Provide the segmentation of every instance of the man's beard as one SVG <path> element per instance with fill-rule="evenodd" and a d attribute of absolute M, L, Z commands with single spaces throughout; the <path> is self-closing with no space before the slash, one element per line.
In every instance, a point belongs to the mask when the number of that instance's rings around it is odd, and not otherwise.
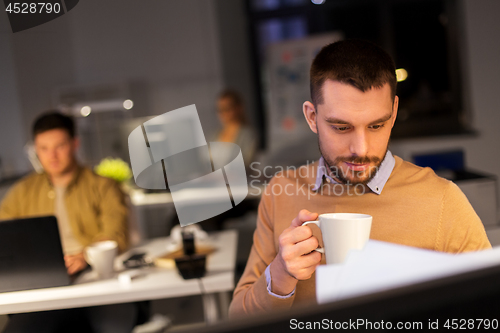
<path fill-rule="evenodd" d="M 361 184 L 365 185 L 373 179 L 379 170 L 379 168 L 385 157 L 388 149 L 388 144 L 382 158 L 375 156 L 351 156 L 347 157 L 343 156 L 336 157 L 333 161 L 325 154 L 323 152 L 318 131 L 318 144 L 320 152 L 325 162 L 326 166 L 329 171 L 330 176 L 343 184 L 354 185 Z M 340 164 L 344 162 L 359 164 L 374 163 L 367 170 L 361 171 L 357 171 L 350 169 L 344 172 L 340 166 Z M 349 175 L 352 175 L 351 179 L 347 179 Z"/>

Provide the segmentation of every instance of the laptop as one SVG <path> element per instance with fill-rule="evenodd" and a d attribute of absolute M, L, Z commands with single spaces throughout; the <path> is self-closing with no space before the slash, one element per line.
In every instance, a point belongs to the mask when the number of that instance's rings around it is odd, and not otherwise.
<path fill-rule="evenodd" d="M 39 217 L 0 221 L 0 292 L 5 292 L 52 287 L 65 286 L 71 284 L 65 265 L 56 216 L 44 216 Z"/>

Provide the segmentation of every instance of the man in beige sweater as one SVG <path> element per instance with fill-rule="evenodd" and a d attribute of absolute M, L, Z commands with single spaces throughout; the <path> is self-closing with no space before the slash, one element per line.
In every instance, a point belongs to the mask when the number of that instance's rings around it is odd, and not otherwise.
<path fill-rule="evenodd" d="M 230 309 L 230 315 L 246 314 L 275 309 L 285 309 L 295 305 L 315 301 L 315 268 L 325 262 L 320 253 L 313 251 L 320 243 L 314 227 L 302 226 L 303 222 L 316 219 L 318 214 L 338 212 L 363 213 L 373 216 L 371 239 L 453 253 L 486 249 L 491 247 L 481 222 L 465 196 L 455 184 L 439 177 L 430 168 L 421 168 L 392 155 L 388 148 L 389 138 L 396 119 L 398 103 L 394 62 L 386 52 L 371 43 L 357 40 L 347 40 L 325 46 L 314 59 L 310 72 L 312 102 L 303 103 L 303 112 L 310 129 L 317 134 L 321 156 L 318 162 L 278 175 L 272 179 L 262 196 L 253 246 L 244 273 L 235 290 Z"/>

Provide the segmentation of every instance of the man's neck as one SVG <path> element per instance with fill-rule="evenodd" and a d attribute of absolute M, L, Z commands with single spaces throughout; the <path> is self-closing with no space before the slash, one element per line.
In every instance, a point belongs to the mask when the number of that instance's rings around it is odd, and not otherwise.
<path fill-rule="evenodd" d="M 49 177 L 54 187 L 67 187 L 71 182 L 74 177 L 77 170 L 77 166 L 75 163 L 70 169 L 63 173 L 58 175 L 49 175 Z"/>

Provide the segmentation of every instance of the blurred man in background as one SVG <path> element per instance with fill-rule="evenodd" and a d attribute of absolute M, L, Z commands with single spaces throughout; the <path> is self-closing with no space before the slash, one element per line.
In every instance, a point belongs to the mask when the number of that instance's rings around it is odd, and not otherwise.
<path fill-rule="evenodd" d="M 123 193 L 114 180 L 96 175 L 93 171 L 78 164 L 76 154 L 79 144 L 72 118 L 57 112 L 50 112 L 42 115 L 35 122 L 33 128 L 33 139 L 36 152 L 44 170 L 43 174 L 33 173 L 20 180 L 9 191 L 0 206 L 0 220 L 49 215 L 55 215 L 57 219 L 68 275 L 73 275 L 88 267 L 83 255 L 84 248 L 92 243 L 104 240 L 115 240 L 118 244 L 119 250 L 124 251 L 128 246 L 128 211 Z M 135 310 L 132 304 L 123 304 L 81 309 L 61 310 L 47 312 L 11 315 L 5 332 L 13 332 L 54 331 L 66 323 L 73 325 L 80 320 L 88 321 L 98 332 L 130 332 L 133 326 L 135 315 Z"/>

